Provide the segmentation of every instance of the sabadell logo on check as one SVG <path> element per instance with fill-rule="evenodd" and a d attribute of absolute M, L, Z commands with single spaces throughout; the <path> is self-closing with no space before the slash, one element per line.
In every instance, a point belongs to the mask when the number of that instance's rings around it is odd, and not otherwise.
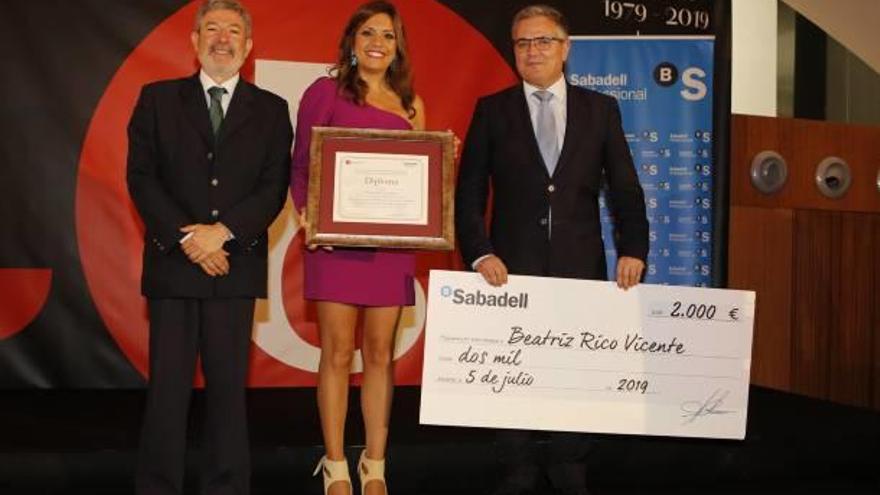
<path fill-rule="evenodd" d="M 461 288 L 455 288 L 448 286 L 444 286 L 440 288 L 440 293 L 443 298 L 451 298 L 452 303 L 458 305 L 526 309 L 528 306 L 529 294 L 525 292 L 521 292 L 517 294 L 512 294 L 508 292 L 504 292 L 500 294 L 488 294 L 478 290 L 471 292 Z"/>

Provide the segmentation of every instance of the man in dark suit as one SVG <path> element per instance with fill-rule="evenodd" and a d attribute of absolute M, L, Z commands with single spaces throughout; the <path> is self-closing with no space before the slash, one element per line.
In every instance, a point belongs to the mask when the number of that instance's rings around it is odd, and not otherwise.
<path fill-rule="evenodd" d="M 640 282 L 648 250 L 648 228 L 643 194 L 621 126 L 619 107 L 613 98 L 566 84 L 562 69 L 570 47 L 565 19 L 555 8 L 537 4 L 520 10 L 514 18 L 512 29 L 516 67 L 524 82 L 478 101 L 462 155 L 456 195 L 456 226 L 463 260 L 494 286 L 505 284 L 509 274 L 605 280 L 606 264 L 600 226 L 598 197 L 603 181 L 607 183 L 616 224 L 617 284 L 624 290 Z M 583 434 L 553 433 L 547 451 L 547 475 L 558 494 L 577 495 L 587 494 L 584 464 L 588 444 Z M 537 494 L 540 470 L 529 431 L 502 431 L 498 438 L 507 475 L 497 494 Z M 492 209 L 489 233 L 484 219 L 490 183 L 492 187 Z"/>
<path fill-rule="evenodd" d="M 250 15 L 237 0 L 206 0 L 199 9 L 191 39 L 202 70 L 192 77 L 149 84 L 143 88 L 129 125 L 128 187 L 145 227 L 142 291 L 147 298 L 150 323 L 150 380 L 135 482 L 138 495 L 182 494 L 188 406 L 198 354 L 205 374 L 206 409 L 200 494 L 249 494 L 249 449 L 245 405 L 245 389 L 255 297 L 266 297 L 268 228 L 283 205 L 287 191 L 292 133 L 286 101 L 241 79 L 238 73 L 252 46 Z"/>

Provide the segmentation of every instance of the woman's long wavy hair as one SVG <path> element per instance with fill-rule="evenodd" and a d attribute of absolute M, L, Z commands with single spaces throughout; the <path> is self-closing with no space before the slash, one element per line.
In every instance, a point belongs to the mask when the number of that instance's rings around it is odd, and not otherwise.
<path fill-rule="evenodd" d="M 354 40 L 360 27 L 371 17 L 378 14 L 386 14 L 391 18 L 396 40 L 396 53 L 393 61 L 386 71 L 385 80 L 395 93 L 400 97 L 403 108 L 412 119 L 416 113 L 413 106 L 414 96 L 411 68 L 404 29 L 401 19 L 394 5 L 386 1 L 379 0 L 366 3 L 360 6 L 348 21 L 339 44 L 338 58 L 336 64 L 331 68 L 331 72 L 334 76 L 341 91 L 349 96 L 359 104 L 364 104 L 366 93 L 368 89 L 366 83 L 359 76 L 357 68 L 352 65 L 352 56 L 354 45 Z"/>

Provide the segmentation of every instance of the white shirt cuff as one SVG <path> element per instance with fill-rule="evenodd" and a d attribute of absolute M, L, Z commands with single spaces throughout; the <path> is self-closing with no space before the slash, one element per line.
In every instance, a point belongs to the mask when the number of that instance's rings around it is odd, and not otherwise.
<path fill-rule="evenodd" d="M 491 253 L 478 257 L 475 261 L 472 262 L 471 266 L 472 270 L 477 271 L 477 267 L 482 260 L 494 255 Z"/>

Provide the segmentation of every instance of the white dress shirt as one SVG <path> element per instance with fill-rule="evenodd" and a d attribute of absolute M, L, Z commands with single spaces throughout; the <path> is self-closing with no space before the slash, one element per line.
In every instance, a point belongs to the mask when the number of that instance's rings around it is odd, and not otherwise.
<path fill-rule="evenodd" d="M 240 77 L 240 73 L 228 79 L 221 84 L 217 83 L 206 74 L 204 70 L 200 70 L 199 78 L 203 89 L 203 94 L 206 100 L 206 103 L 209 109 L 211 98 L 208 92 L 209 88 L 218 86 L 226 89 L 226 93 L 221 96 L 221 105 L 224 117 L 226 114 L 232 97 Z"/>
<path fill-rule="evenodd" d="M 566 127 L 567 108 L 566 104 L 567 92 L 567 88 L 564 77 L 560 76 L 558 80 L 546 89 L 554 95 L 549 102 L 550 108 L 555 121 L 557 136 L 558 149 L 561 151 L 563 146 Z M 537 97 L 531 96 L 537 91 L 542 89 L 523 81 L 525 96 L 528 105 L 533 131 L 537 137 L 537 115 L 540 102 Z"/>

